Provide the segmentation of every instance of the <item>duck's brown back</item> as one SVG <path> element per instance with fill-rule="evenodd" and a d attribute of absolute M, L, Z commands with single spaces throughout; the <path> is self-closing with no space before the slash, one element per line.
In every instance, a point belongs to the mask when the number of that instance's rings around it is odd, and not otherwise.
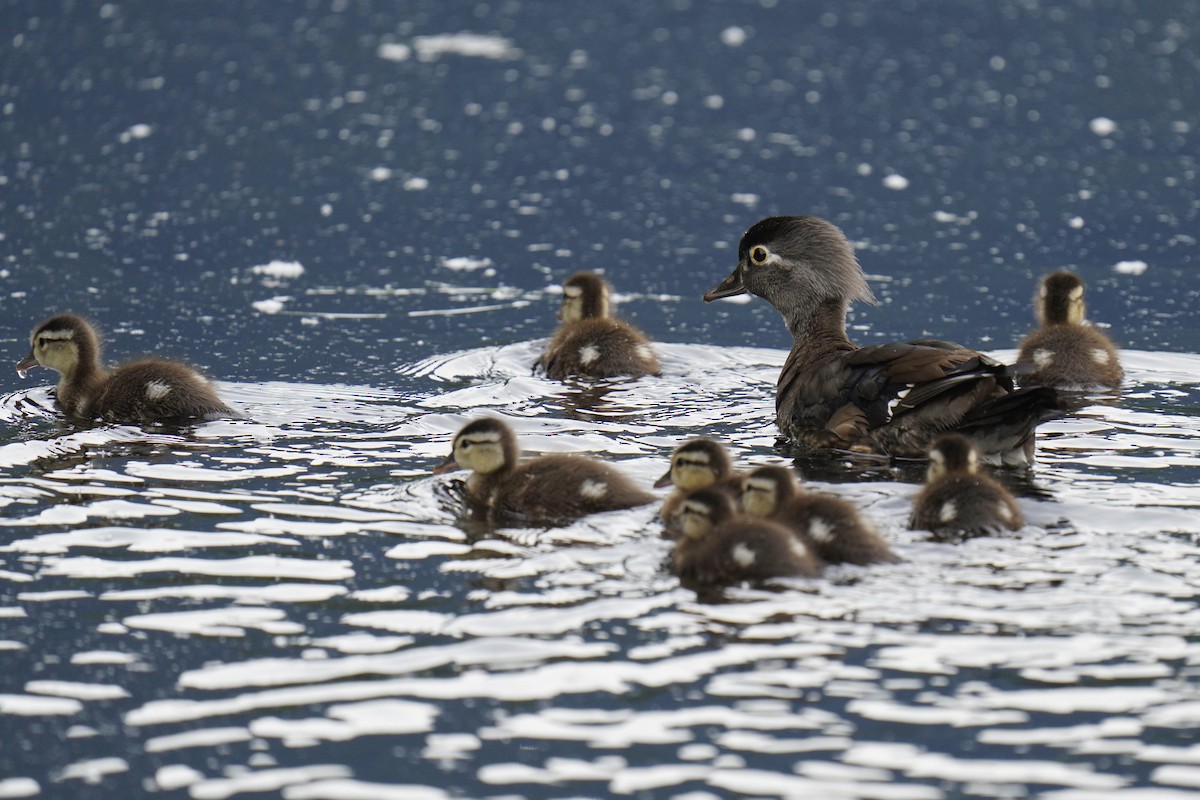
<path fill-rule="evenodd" d="M 991 477 L 979 474 L 951 474 L 929 484 L 917 495 L 909 525 L 911 529 L 931 531 L 938 534 L 950 536 L 956 535 L 967 536 L 987 535 L 1008 530 L 1017 530 L 1025 524 L 1019 508 L 1009 493 Z"/>
<path fill-rule="evenodd" d="M 878 532 L 849 502 L 829 494 L 803 493 L 784 505 L 774 518 L 791 529 L 826 562 L 865 565 L 876 563 L 896 563 L 900 559 Z"/>
<path fill-rule="evenodd" d="M 496 512 L 514 514 L 533 519 L 568 519 L 611 510 L 630 508 L 652 502 L 656 499 L 654 495 L 638 486 L 629 478 L 611 465 L 578 455 L 547 455 L 522 462 L 508 475 L 499 480 L 492 489 L 491 504 Z"/>
<path fill-rule="evenodd" d="M 684 537 L 677 540 L 671 555 L 672 570 L 686 583 L 702 586 L 723 586 L 778 577 L 817 577 L 823 565 L 818 557 L 785 527 L 767 520 L 738 515 L 720 524 L 707 535 L 699 539 Z"/>
<path fill-rule="evenodd" d="M 178 363 L 162 359 L 146 358 L 124 364 L 112 371 L 96 395 L 91 399 L 86 416 L 99 417 L 111 422 L 130 422 L 134 423 L 192 418 L 211 418 L 232 413 L 230 408 L 222 402 L 208 380 L 190 368 Z"/>
<path fill-rule="evenodd" d="M 1018 361 L 1022 368 L 1033 370 L 1020 376 L 1021 386 L 1047 386 L 1064 389 L 1118 388 L 1124 376 L 1117 349 L 1105 334 L 1090 325 L 1059 324 L 1045 326 L 1029 335 L 1021 344 Z"/>
<path fill-rule="evenodd" d="M 647 338 L 640 332 L 626 323 L 610 318 L 589 318 L 561 326 L 552 339 L 539 362 L 549 378 L 558 380 L 575 375 L 599 378 L 627 376 L 636 377 L 660 373 L 659 362 Z"/>

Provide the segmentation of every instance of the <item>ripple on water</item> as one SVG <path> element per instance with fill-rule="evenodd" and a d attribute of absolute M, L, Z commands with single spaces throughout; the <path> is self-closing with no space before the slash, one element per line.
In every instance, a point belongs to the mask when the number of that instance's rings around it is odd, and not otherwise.
<path fill-rule="evenodd" d="M 1190 677 L 1200 659 L 1200 547 L 1194 541 L 1200 457 L 1200 357 L 1129 351 L 1126 395 L 1043 426 L 1038 469 L 1017 486 L 1028 526 L 1015 536 L 941 545 L 903 528 L 915 488 L 911 472 L 806 461 L 816 484 L 863 507 L 905 560 L 892 566 L 832 568 L 825 578 L 730 590 L 721 603 L 701 602 L 666 573 L 654 506 L 604 514 L 563 526 L 480 530 L 462 521 L 453 481 L 428 475 L 463 422 L 482 412 L 505 416 L 528 451 L 594 454 L 616 462 L 643 486 L 661 475 L 669 449 L 689 435 L 719 435 L 743 463 L 780 463 L 771 411 L 782 351 L 662 344 L 663 376 L 595 384 L 550 382 L 530 372 L 540 342 L 428 358 L 398 371 L 398 389 L 275 383 L 220 387 L 244 418 L 182 428 L 60 427 L 46 388 L 0 397 L 0 416 L 15 432 L 0 444 L 0 502 L 6 521 L 1 557 L 0 645 L 19 677 L 0 697 L 11 740 L 54 754 L 0 783 L 11 794 L 66 780 L 211 797 L 278 791 L 286 797 L 371 798 L 660 792 L 863 798 L 1011 797 L 1033 787 L 1047 797 L 1181 796 L 1200 760 L 1191 732 L 1200 722 L 1200 691 Z M 347 753 L 343 744 L 375 749 L 381 741 L 408 779 Z M 66 736 L 85 721 L 94 734 Z"/>

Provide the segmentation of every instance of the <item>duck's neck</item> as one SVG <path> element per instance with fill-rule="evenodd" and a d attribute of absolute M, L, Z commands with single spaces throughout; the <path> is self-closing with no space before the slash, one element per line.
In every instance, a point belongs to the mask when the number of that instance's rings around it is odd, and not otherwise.
<path fill-rule="evenodd" d="M 837 299 L 831 299 L 822 302 L 814 308 L 809 308 L 784 313 L 785 322 L 793 338 L 792 356 L 802 352 L 805 361 L 819 361 L 832 354 L 857 349 L 846 335 L 847 302 Z"/>
<path fill-rule="evenodd" d="M 91 416 L 90 406 L 95 397 L 100 393 L 108 376 L 107 372 L 96 362 L 81 361 L 72 371 L 62 373 L 56 388 L 56 397 L 61 407 L 68 413 L 76 416 L 85 417 Z"/>
<path fill-rule="evenodd" d="M 480 505 L 491 506 L 496 489 L 512 474 L 512 468 L 502 468 L 489 473 L 472 472 L 467 481 L 467 490 L 473 501 Z"/>

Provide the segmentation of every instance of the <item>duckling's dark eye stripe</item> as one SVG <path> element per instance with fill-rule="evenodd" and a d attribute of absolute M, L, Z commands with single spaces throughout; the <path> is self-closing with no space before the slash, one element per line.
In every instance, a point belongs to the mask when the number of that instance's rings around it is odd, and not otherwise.
<path fill-rule="evenodd" d="M 676 458 L 676 464 L 679 465 L 706 467 L 710 466 L 707 460 L 694 459 L 680 458 Z"/>

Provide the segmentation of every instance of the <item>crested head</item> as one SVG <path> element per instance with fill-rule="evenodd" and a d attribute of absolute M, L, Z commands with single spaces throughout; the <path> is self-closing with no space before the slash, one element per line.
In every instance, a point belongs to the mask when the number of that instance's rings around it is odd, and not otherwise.
<path fill-rule="evenodd" d="M 1084 282 L 1076 275 L 1066 271 L 1058 271 L 1045 276 L 1040 280 L 1038 293 L 1034 303 L 1037 318 L 1044 324 L 1081 324 L 1086 314 L 1084 298 Z"/>
<path fill-rule="evenodd" d="M 29 355 L 17 368 L 21 372 L 35 365 L 40 365 L 57 371 L 65 375 L 74 374 L 81 365 L 86 369 L 99 369 L 98 361 L 100 350 L 99 338 L 94 329 L 85 319 L 73 314 L 60 314 L 45 320 L 34 329 L 30 337 L 31 349 Z"/>
<path fill-rule="evenodd" d="M 684 536 L 691 539 L 700 539 L 707 535 L 716 526 L 733 517 L 736 513 L 732 498 L 723 492 L 708 487 L 691 492 L 681 503 L 676 513 L 675 521 Z"/>
<path fill-rule="evenodd" d="M 655 485 L 664 485 L 672 483 L 680 489 L 691 490 L 702 488 L 733 474 L 732 460 L 723 446 L 711 439 L 697 438 L 688 441 L 678 446 L 672 453 L 669 472 Z"/>
<path fill-rule="evenodd" d="M 588 272 L 578 272 L 563 282 L 563 298 L 558 317 L 563 323 L 568 323 L 596 317 L 601 318 L 609 316 L 609 288 L 606 282 L 594 273 Z"/>
<path fill-rule="evenodd" d="M 791 470 L 780 466 L 761 466 L 752 471 L 742 480 L 742 504 L 747 513 L 757 516 L 770 517 L 784 504 L 793 498 L 797 491 L 796 482 Z"/>
<path fill-rule="evenodd" d="M 777 216 L 761 220 L 749 228 L 740 240 L 737 267 L 727 279 L 704 296 L 706 301 L 748 292 L 765 299 L 784 316 L 790 330 L 798 338 L 808 332 L 816 316 L 823 315 L 828 324 L 844 326 L 845 313 L 852 301 L 876 302 L 854 253 L 854 249 L 837 226 L 815 216 Z"/>
<path fill-rule="evenodd" d="M 515 435 L 509 426 L 501 420 L 493 418 L 481 418 L 465 425 L 455 436 L 451 456 L 434 472 L 442 472 L 459 467 L 472 470 L 481 474 L 489 474 L 512 468 L 520 457 Z"/>
<path fill-rule="evenodd" d="M 934 441 L 929 453 L 928 480 L 933 481 L 945 475 L 957 473 L 966 474 L 974 474 L 978 468 L 978 452 L 969 439 L 959 434 L 944 434 Z"/>

